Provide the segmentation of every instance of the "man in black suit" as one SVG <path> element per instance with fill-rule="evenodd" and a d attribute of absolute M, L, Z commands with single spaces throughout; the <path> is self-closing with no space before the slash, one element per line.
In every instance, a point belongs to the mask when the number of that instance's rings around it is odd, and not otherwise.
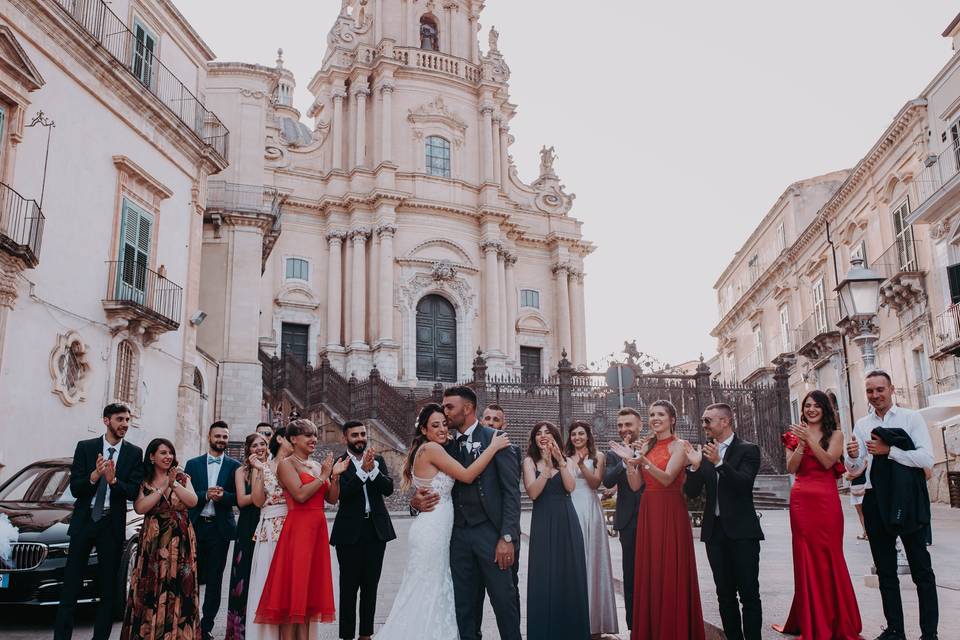
<path fill-rule="evenodd" d="M 623 591 L 627 625 L 628 629 L 632 629 L 633 592 L 638 511 L 643 488 L 636 492 L 630 488 L 624 460 L 610 451 L 606 456 L 606 464 L 603 481 L 604 486 L 610 489 L 616 489 L 617 497 L 613 528 L 617 531 L 622 550 Z M 638 440 L 642 427 L 641 413 L 631 407 L 624 407 L 618 412 L 617 421 L 618 434 L 624 444 L 628 446 Z"/>
<path fill-rule="evenodd" d="M 701 539 L 705 544 L 715 583 L 723 629 L 728 640 L 761 640 L 762 610 L 759 588 L 759 568 L 760 542 L 764 538 L 753 501 L 754 482 L 760 468 L 761 456 L 759 446 L 736 437 L 733 410 L 726 403 L 716 403 L 707 407 L 702 416 L 703 427 L 709 441 L 700 452 L 688 446 L 687 456 L 689 464 L 684 490 L 689 497 L 698 497 L 706 488 L 706 496 Z"/>
<path fill-rule="evenodd" d="M 204 639 L 209 638 L 221 603 L 223 575 L 226 565 L 229 546 L 236 534 L 236 522 L 232 508 L 237 505 L 234 474 L 240 463 L 224 453 L 229 441 L 229 428 L 226 422 L 218 421 L 211 425 L 208 436 L 208 453 L 191 459 L 185 464 L 185 472 L 190 476 L 199 499 L 196 506 L 190 509 L 188 513 L 195 530 L 197 541 L 197 575 L 206 588 L 202 610 L 201 629 Z"/>
<path fill-rule="evenodd" d="M 520 613 L 512 569 L 519 553 L 520 531 L 520 465 L 516 451 L 509 447 L 497 453 L 493 461 L 472 484 L 455 483 L 453 490 L 454 521 L 450 550 L 450 562 L 460 640 L 474 640 L 479 638 L 479 623 L 482 613 L 482 597 L 477 597 L 485 588 L 496 617 L 500 638 L 504 640 L 520 640 Z M 456 439 L 448 444 L 447 452 L 468 467 L 489 445 L 497 431 L 481 424 L 477 417 L 477 397 L 470 388 L 463 386 L 447 388 L 444 394 L 443 408 L 449 427 L 456 430 Z M 410 502 L 415 511 L 429 511 L 435 507 L 440 497 L 428 489 L 419 489 Z"/>
<path fill-rule="evenodd" d="M 380 579 L 386 543 L 397 537 L 383 499 L 393 494 L 394 486 L 385 461 L 368 443 L 365 425 L 360 421 L 346 421 L 342 428 L 343 438 L 348 450 L 337 462 L 349 458 L 352 462 L 340 477 L 339 506 L 330 537 L 330 544 L 335 547 L 339 566 L 340 607 L 339 637 L 345 640 L 353 640 L 357 631 L 357 593 L 359 589 L 359 640 L 370 640 L 373 633 L 378 584 Z"/>
<path fill-rule="evenodd" d="M 73 514 L 68 529 L 70 540 L 61 594 L 54 627 L 54 639 L 66 640 L 72 637 L 74 611 L 92 548 L 97 550 L 98 587 L 100 599 L 94 627 L 94 640 L 105 640 L 110 636 L 118 586 L 119 560 L 125 541 L 127 501 L 135 499 L 143 478 L 143 453 L 140 448 L 124 440 L 131 417 L 130 410 L 122 404 L 109 404 L 103 410 L 103 422 L 107 430 L 102 437 L 80 441 L 76 447 L 71 467 L 70 490 L 75 499 Z"/>

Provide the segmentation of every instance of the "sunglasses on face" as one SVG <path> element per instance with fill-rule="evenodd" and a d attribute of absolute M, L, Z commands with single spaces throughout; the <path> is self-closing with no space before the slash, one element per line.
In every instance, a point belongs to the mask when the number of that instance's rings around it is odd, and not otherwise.
<path fill-rule="evenodd" d="M 712 423 L 713 419 L 708 417 L 703 417 L 701 421 L 703 425 L 707 425 L 708 426 Z"/>

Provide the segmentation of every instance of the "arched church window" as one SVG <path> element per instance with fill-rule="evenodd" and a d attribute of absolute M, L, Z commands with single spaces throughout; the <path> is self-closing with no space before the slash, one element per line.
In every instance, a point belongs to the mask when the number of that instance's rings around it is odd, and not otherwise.
<path fill-rule="evenodd" d="M 439 30 L 436 21 L 432 16 L 424 15 L 420 20 L 420 48 L 432 51 L 439 51 Z"/>
<path fill-rule="evenodd" d="M 429 136 L 426 140 L 426 165 L 428 175 L 449 178 L 451 175 L 450 152 L 450 142 L 444 138 L 439 136 Z"/>

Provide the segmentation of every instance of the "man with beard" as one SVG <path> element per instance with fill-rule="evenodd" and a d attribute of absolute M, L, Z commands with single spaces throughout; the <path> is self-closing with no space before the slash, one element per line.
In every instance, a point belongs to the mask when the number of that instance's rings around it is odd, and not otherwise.
<path fill-rule="evenodd" d="M 349 459 L 353 462 L 340 477 L 340 503 L 330 536 L 330 544 L 335 547 L 339 566 L 340 609 L 339 637 L 345 640 L 353 640 L 357 631 L 357 594 L 359 590 L 359 640 L 369 640 L 373 633 L 378 584 L 380 578 L 386 543 L 397 537 L 383 499 L 393 493 L 394 486 L 384 459 L 368 443 L 364 422 L 354 420 L 345 422 L 342 428 L 343 440 L 348 450 L 338 461 Z"/>
<path fill-rule="evenodd" d="M 92 549 L 96 547 L 99 600 L 93 636 L 94 640 L 106 640 L 111 634 L 121 550 L 124 546 L 127 502 L 136 498 L 143 478 L 142 449 L 124 440 L 131 418 L 130 410 L 122 404 L 109 404 L 102 410 L 103 421 L 106 431 L 102 437 L 81 441 L 76 446 L 70 473 L 70 490 L 76 501 L 68 532 L 70 540 L 61 593 L 54 628 L 54 639 L 66 640 L 72 637 L 74 611 Z"/>
<path fill-rule="evenodd" d="M 232 508 L 237 504 L 234 479 L 234 473 L 241 463 L 224 454 L 229 440 L 229 427 L 226 422 L 218 421 L 211 425 L 208 436 L 208 453 L 189 460 L 185 466 L 185 472 L 190 476 L 199 499 L 197 505 L 189 510 L 189 517 L 195 529 L 197 541 L 197 572 L 200 582 L 207 585 L 202 609 L 201 628 L 204 640 L 212 637 L 211 633 L 221 604 L 223 576 L 229 547 L 236 534 L 236 522 Z"/>
<path fill-rule="evenodd" d="M 617 496 L 614 524 L 622 549 L 623 590 L 627 625 L 628 629 L 632 629 L 633 594 L 638 513 L 643 487 L 636 491 L 630 489 L 625 462 L 621 458 L 609 451 L 606 456 L 606 463 L 603 484 L 607 489 L 615 491 Z M 616 423 L 619 437 L 626 446 L 638 440 L 642 427 L 642 419 L 640 413 L 632 407 L 624 407 L 619 410 Z"/>

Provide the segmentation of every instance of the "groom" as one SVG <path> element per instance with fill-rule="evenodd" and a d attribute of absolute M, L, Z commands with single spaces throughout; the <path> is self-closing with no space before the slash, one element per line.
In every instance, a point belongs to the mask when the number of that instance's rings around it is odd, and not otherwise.
<path fill-rule="evenodd" d="M 456 483 L 452 492 L 454 507 L 454 525 L 451 539 L 450 560 L 456 611 L 460 640 L 479 640 L 484 588 L 489 596 L 497 621 L 500 638 L 504 640 L 521 640 L 517 588 L 513 579 L 512 568 L 519 554 L 520 530 L 520 470 L 517 455 L 511 447 L 497 453 L 494 460 L 471 485 Z M 457 431 L 456 439 L 447 445 L 447 452 L 467 467 L 487 448 L 497 431 L 478 422 L 477 415 L 477 398 L 472 390 L 464 386 L 455 386 L 444 391 L 443 408 L 449 427 Z M 411 506 L 418 511 L 431 511 L 435 506 L 439 497 L 428 489 L 419 489 L 411 500 Z"/>

